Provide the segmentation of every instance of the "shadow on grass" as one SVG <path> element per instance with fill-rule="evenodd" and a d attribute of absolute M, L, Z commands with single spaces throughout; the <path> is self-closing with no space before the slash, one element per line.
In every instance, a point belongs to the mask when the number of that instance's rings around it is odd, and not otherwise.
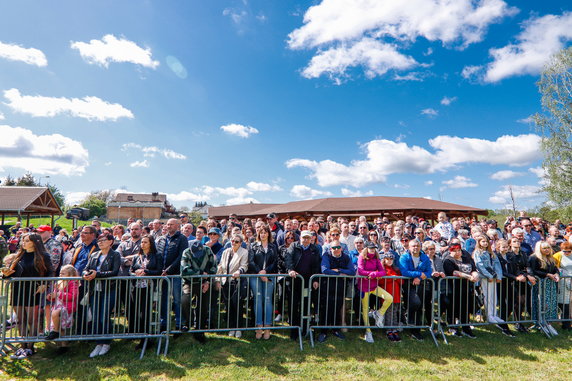
<path fill-rule="evenodd" d="M 422 342 L 414 341 L 403 331 L 403 342 L 391 344 L 380 330 L 374 331 L 375 343 L 369 344 L 363 340 L 363 330 L 351 330 L 343 341 L 329 334 L 326 342 L 311 349 L 308 341 L 304 342 L 304 351 L 300 351 L 297 342 L 290 340 L 287 333 L 274 334 L 270 340 L 255 340 L 253 331 L 245 334 L 243 339 L 230 338 L 223 335 L 209 334 L 207 344 L 201 346 L 189 334 L 171 341 L 169 356 L 156 356 L 154 347 L 149 348 L 143 360 L 138 360 L 139 352 L 134 350 L 135 343 L 127 341 L 114 342 L 108 355 L 92 359 L 88 357 L 94 343 L 74 343 L 67 355 L 57 356 L 55 347 L 51 344 L 38 346 L 38 353 L 29 359 L 22 361 L 13 361 L 6 357 L 0 359 L 1 371 L 10 378 L 28 378 L 33 379 L 64 378 L 81 380 L 120 377 L 142 380 L 161 378 L 175 379 L 189 377 L 208 378 L 208 371 L 215 378 L 219 367 L 258 368 L 257 374 L 274 377 L 290 377 L 297 364 L 308 362 L 327 369 L 332 360 L 350 360 L 360 363 L 374 363 L 384 359 L 401 361 L 404 365 L 428 362 L 437 366 L 446 366 L 456 361 L 471 361 L 477 364 L 485 364 L 491 356 L 530 362 L 540 360 L 532 352 L 566 351 L 572 349 L 572 334 L 564 333 L 553 339 L 548 339 L 539 333 L 522 334 L 514 338 L 504 337 L 495 327 L 476 329 L 477 339 L 459 338 L 448 336 L 449 346 L 439 341 L 440 347 L 436 347 L 428 337 Z"/>

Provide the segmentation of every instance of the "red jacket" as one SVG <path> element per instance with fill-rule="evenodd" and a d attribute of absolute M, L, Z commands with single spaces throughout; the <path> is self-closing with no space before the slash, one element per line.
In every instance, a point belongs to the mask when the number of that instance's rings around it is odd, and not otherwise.
<path fill-rule="evenodd" d="M 68 314 L 74 313 L 77 309 L 78 304 L 79 300 L 78 299 L 79 295 L 78 284 L 79 284 L 77 280 L 69 280 L 67 286 L 62 290 L 57 290 L 57 296 L 58 300 L 66 307 Z"/>
<path fill-rule="evenodd" d="M 393 303 L 400 303 L 401 291 L 401 286 L 403 282 L 403 279 L 379 279 L 378 285 L 389 293 L 393 296 Z M 386 272 L 386 276 L 401 276 L 400 270 L 390 266 L 383 265 Z"/>

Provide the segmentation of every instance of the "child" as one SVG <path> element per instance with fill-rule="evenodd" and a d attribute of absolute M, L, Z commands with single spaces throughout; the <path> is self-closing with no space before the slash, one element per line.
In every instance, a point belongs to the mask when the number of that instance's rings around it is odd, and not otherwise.
<path fill-rule="evenodd" d="M 384 278 L 379 280 L 378 285 L 391 294 L 393 298 L 393 302 L 386 313 L 387 318 L 385 321 L 385 325 L 391 326 L 395 326 L 399 325 L 401 308 L 400 303 L 401 289 L 402 279 L 386 279 Z M 386 252 L 382 260 L 382 263 L 386 273 L 386 276 L 401 276 L 401 273 L 398 267 L 394 264 L 395 260 L 394 254 L 390 252 Z M 387 332 L 387 336 L 390 341 L 399 342 L 401 339 L 397 329 L 389 329 Z"/>
<path fill-rule="evenodd" d="M 7 331 L 17 326 L 18 320 L 16 313 L 12 312 L 11 317 L 2 323 L 6 326 L 6 331 Z M 4 257 L 2 261 L 3 263 L 3 268 L 7 269 L 11 268 L 12 264 L 14 260 L 17 256 L 14 252 Z M 19 276 L 20 271 L 16 271 L 19 269 L 16 269 L 15 276 Z M 8 302 L 6 300 L 2 300 L 2 304 L 0 306 L 4 305 Z M 1 330 L 1 325 L 0 328 Z"/>
<path fill-rule="evenodd" d="M 376 326 L 381 328 L 384 324 L 384 314 L 391 304 L 393 300 L 392 295 L 377 285 L 377 279 L 386 275 L 385 271 L 378 257 L 376 245 L 372 242 L 368 242 L 365 249 L 361 253 L 358 260 L 358 275 L 368 277 L 368 279 L 358 278 L 358 287 L 361 293 L 362 299 L 362 313 L 365 326 L 369 325 L 369 316 L 368 312 L 369 308 L 369 298 L 370 294 L 380 297 L 384 299 L 382 306 L 379 310 L 375 310 L 370 314 L 375 318 Z M 366 342 L 370 343 L 374 342 L 371 330 L 367 327 L 365 337 Z"/>
<path fill-rule="evenodd" d="M 495 324 L 503 324 L 506 322 L 498 316 L 497 307 L 497 289 L 496 284 L 501 282 L 503 276 L 501 265 L 497 256 L 492 250 L 488 237 L 484 235 L 475 237 L 476 243 L 475 250 L 473 254 L 475 264 L 480 277 L 481 288 L 484 295 L 484 303 L 486 308 L 488 321 Z"/>
<path fill-rule="evenodd" d="M 77 310 L 79 291 L 78 292 L 79 280 L 65 280 L 61 279 L 54 287 L 54 291 L 47 296 L 48 300 L 52 301 L 51 318 L 51 326 L 49 334 L 44 338 L 47 340 L 56 340 L 60 335 L 61 329 L 71 328 L 73 320 L 73 313 Z M 78 273 L 74 266 L 70 265 L 64 265 L 60 271 L 60 278 L 78 277 Z"/>

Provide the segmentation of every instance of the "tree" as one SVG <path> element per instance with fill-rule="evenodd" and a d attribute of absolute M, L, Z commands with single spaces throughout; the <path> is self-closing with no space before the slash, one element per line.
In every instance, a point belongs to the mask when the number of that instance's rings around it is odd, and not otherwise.
<path fill-rule="evenodd" d="M 14 186 L 16 185 L 16 181 L 9 175 L 5 178 L 3 185 L 6 186 Z"/>
<path fill-rule="evenodd" d="M 53 195 L 60 208 L 64 208 L 65 201 L 65 197 L 62 193 L 56 186 L 51 184 L 47 184 L 47 186 Z"/>
<path fill-rule="evenodd" d="M 86 208 L 90 210 L 90 218 L 96 216 L 100 217 L 101 216 L 106 215 L 106 211 L 107 207 L 106 202 L 102 200 L 95 195 L 91 194 L 85 198 L 79 205 L 79 207 Z"/>
<path fill-rule="evenodd" d="M 33 176 L 30 172 L 27 172 L 27 173 L 17 179 L 16 180 L 16 186 L 38 186 L 38 184 Z"/>
<path fill-rule="evenodd" d="M 544 157 L 542 166 L 546 174 L 545 179 L 546 183 L 542 189 L 547 192 L 548 197 L 560 211 L 560 217 L 567 220 L 572 218 L 572 96 L 572 47 L 561 51 L 552 57 L 542 73 L 537 85 L 542 96 L 541 100 L 543 112 L 535 115 L 534 120 L 538 130 L 542 133 L 543 137 L 541 147 Z"/>

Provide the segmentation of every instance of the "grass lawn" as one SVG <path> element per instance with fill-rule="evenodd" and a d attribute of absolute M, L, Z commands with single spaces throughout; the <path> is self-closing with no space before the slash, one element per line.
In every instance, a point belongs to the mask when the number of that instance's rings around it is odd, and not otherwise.
<path fill-rule="evenodd" d="M 63 216 L 54 222 L 58 224 L 63 228 L 67 230 L 70 235 L 73 230 L 73 219 L 68 219 Z M 44 224 L 49 225 L 51 224 L 51 217 L 47 217 L 43 218 L 30 218 L 30 223 L 37 227 Z M 13 225 L 17 222 L 16 218 L 6 218 L 5 223 L 7 225 Z M 91 225 L 91 220 L 85 221 L 78 220 L 78 226 Z M 111 227 L 112 225 L 108 223 L 102 222 L 102 227 Z M 25 225 L 27 221 L 26 218 L 22 218 L 22 225 Z"/>
<path fill-rule="evenodd" d="M 304 352 L 284 334 L 276 334 L 268 341 L 256 341 L 253 332 L 246 333 L 241 340 L 222 335 L 208 334 L 208 344 L 200 345 L 187 334 L 172 342 L 168 357 L 154 355 L 149 350 L 142 361 L 138 360 L 139 353 L 134 350 L 135 342 L 114 342 L 109 355 L 92 359 L 87 358 L 94 343 L 74 343 L 68 355 L 56 357 L 54 344 L 38 345 L 38 353 L 28 360 L 13 361 L 6 357 L 0 359 L 0 379 L 48 379 L 95 380 L 103 378 L 124 380 L 167 379 L 376 379 L 384 378 L 405 379 L 525 379 L 572 380 L 572 332 L 562 332 L 555 339 L 548 339 L 539 333 L 521 334 L 514 338 L 504 337 L 495 327 L 476 329 L 477 339 L 449 337 L 449 345 L 442 344 L 437 349 L 430 339 L 419 343 L 407 337 L 400 343 L 390 343 L 380 331 L 374 332 L 375 344 L 368 344 L 362 339 L 363 331 L 355 330 L 347 334 L 347 339 L 342 341 L 330 335 L 325 343 L 312 348 L 306 340 Z"/>

